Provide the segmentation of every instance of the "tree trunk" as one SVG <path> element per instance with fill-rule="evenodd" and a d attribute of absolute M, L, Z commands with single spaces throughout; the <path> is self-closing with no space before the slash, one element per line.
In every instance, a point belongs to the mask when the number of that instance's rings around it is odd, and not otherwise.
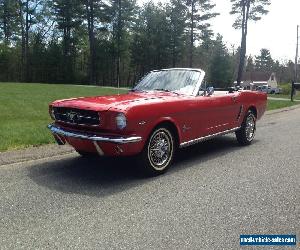
<path fill-rule="evenodd" d="M 118 23 L 117 46 L 117 82 L 118 88 L 120 85 L 120 71 L 121 55 L 120 51 L 121 35 L 121 23 L 122 13 L 121 6 L 122 8 L 121 1 L 122 0 L 118 0 L 118 5 L 119 3 L 118 10 Z"/>
<path fill-rule="evenodd" d="M 193 66 L 193 55 L 194 39 L 194 10 L 195 6 L 194 4 L 194 0 L 192 0 L 192 4 L 191 17 L 191 25 L 190 42 L 190 50 L 189 63 L 189 67 L 192 68 Z"/>
<path fill-rule="evenodd" d="M 26 82 L 29 82 L 29 31 L 30 27 L 29 18 L 29 0 L 27 0 L 26 3 L 26 14 L 25 31 L 25 62 L 26 68 L 25 70 Z"/>
<path fill-rule="evenodd" d="M 5 0 L 3 4 L 3 9 L 4 7 L 3 14 L 3 28 L 5 43 L 7 46 L 9 43 L 9 37 L 10 37 L 9 33 L 8 16 L 8 4 L 6 0 Z"/>
<path fill-rule="evenodd" d="M 63 77 L 64 82 L 69 81 L 69 76 L 73 73 L 70 71 L 70 67 L 69 52 L 70 51 L 69 34 L 68 27 L 64 27 L 64 40 L 63 45 L 64 43 L 63 54 L 63 74 L 62 79 Z M 66 26 L 68 25 L 66 24 L 65 24 Z"/>
<path fill-rule="evenodd" d="M 241 84 L 241 82 L 243 74 L 245 62 L 246 50 L 246 39 L 244 34 L 243 33 L 242 37 L 240 53 L 240 59 L 238 71 L 237 84 L 237 86 L 240 86 Z"/>
<path fill-rule="evenodd" d="M 86 12 L 88 24 L 89 43 L 90 55 L 90 63 L 89 72 L 90 84 L 97 84 L 96 75 L 96 54 L 95 41 L 94 24 L 95 20 L 94 19 L 94 0 L 86 0 Z"/>
<path fill-rule="evenodd" d="M 25 73 L 24 75 L 25 67 L 25 56 L 26 50 L 25 43 L 26 45 L 25 35 L 25 31 L 23 15 L 23 5 L 22 0 L 20 0 L 18 1 L 19 5 L 19 14 L 21 33 L 21 71 L 21 81 L 22 81 L 26 80 L 24 79 Z"/>
<path fill-rule="evenodd" d="M 69 11 L 64 19 L 63 38 L 63 78 L 64 82 L 68 82 L 74 80 L 72 79 L 73 75 L 72 61 L 71 58 L 71 29 L 70 25 L 71 21 L 70 18 L 70 14 Z"/>
<path fill-rule="evenodd" d="M 174 69 L 176 66 L 176 57 L 175 44 L 173 44 L 172 53 L 172 65 Z"/>
<path fill-rule="evenodd" d="M 94 24 L 95 20 L 94 19 L 94 0 L 91 0 L 91 20 L 90 22 L 91 26 L 91 30 L 90 34 L 91 38 L 91 52 L 92 58 L 91 56 L 92 62 L 91 60 L 92 76 L 92 82 L 93 84 L 97 84 L 96 67 L 96 55 L 97 57 L 96 52 L 95 41 Z"/>
<path fill-rule="evenodd" d="M 247 49 L 247 41 L 248 23 L 250 7 L 250 0 L 246 0 L 248 1 L 244 1 L 243 10 L 242 30 L 242 37 L 240 53 L 240 58 L 238 74 L 237 81 L 237 86 L 240 86 L 241 84 L 242 78 L 244 71 L 245 61 Z"/>
<path fill-rule="evenodd" d="M 176 66 L 177 57 L 176 48 L 176 43 L 175 30 L 172 31 L 174 32 L 173 37 L 172 52 L 172 65 L 174 69 Z"/>

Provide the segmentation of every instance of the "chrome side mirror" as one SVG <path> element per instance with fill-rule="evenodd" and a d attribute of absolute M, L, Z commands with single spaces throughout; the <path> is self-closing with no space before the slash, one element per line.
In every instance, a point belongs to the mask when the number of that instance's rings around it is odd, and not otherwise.
<path fill-rule="evenodd" d="M 214 88 L 212 87 L 208 87 L 206 93 L 207 91 L 207 96 L 212 96 L 214 93 Z"/>

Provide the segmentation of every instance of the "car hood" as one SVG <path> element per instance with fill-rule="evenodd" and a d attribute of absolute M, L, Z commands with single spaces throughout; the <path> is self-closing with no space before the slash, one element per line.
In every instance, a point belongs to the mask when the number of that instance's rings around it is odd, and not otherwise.
<path fill-rule="evenodd" d="M 70 99 L 62 100 L 52 103 L 53 106 L 58 107 L 66 107 L 80 109 L 99 111 L 107 111 L 111 109 L 119 110 L 121 111 L 125 111 L 129 108 L 135 106 L 150 103 L 165 102 L 163 101 L 169 100 L 178 99 L 178 95 L 174 93 L 156 92 L 130 92 L 126 94 L 106 96 L 90 97 L 86 97 Z"/>

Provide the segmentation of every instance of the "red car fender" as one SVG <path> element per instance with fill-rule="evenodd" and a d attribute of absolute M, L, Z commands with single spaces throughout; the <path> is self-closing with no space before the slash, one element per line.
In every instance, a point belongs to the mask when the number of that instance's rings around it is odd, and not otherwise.
<path fill-rule="evenodd" d="M 155 120 L 152 124 L 152 129 L 146 134 L 148 134 L 147 139 L 150 137 L 154 129 L 160 125 L 161 124 L 165 123 L 169 123 L 173 125 L 176 130 L 178 138 L 178 143 L 180 144 L 182 140 L 182 132 L 178 125 L 178 124 L 173 118 L 169 117 L 160 117 L 159 119 Z"/>

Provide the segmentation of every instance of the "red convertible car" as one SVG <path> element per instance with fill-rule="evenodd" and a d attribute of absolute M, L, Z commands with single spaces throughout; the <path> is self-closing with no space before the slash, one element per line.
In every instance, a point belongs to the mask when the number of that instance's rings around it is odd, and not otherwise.
<path fill-rule="evenodd" d="M 253 141 L 256 130 L 256 121 L 262 117 L 266 109 L 267 101 L 267 95 L 263 93 L 250 91 L 242 91 L 236 88 L 231 88 L 226 91 L 216 91 L 211 87 L 207 88 L 204 80 L 205 72 L 199 69 L 166 69 L 149 72 L 128 94 L 71 99 L 56 101 L 50 104 L 49 111 L 54 123 L 48 126 L 58 143 L 62 145 L 67 143 L 74 147 L 77 152 L 83 156 L 87 156 L 94 153 L 104 156 L 128 156 L 137 155 L 144 170 L 153 175 L 164 173 L 171 165 L 176 149 L 186 147 L 222 135 L 235 132 L 238 142 L 242 145 L 249 145 Z"/>

